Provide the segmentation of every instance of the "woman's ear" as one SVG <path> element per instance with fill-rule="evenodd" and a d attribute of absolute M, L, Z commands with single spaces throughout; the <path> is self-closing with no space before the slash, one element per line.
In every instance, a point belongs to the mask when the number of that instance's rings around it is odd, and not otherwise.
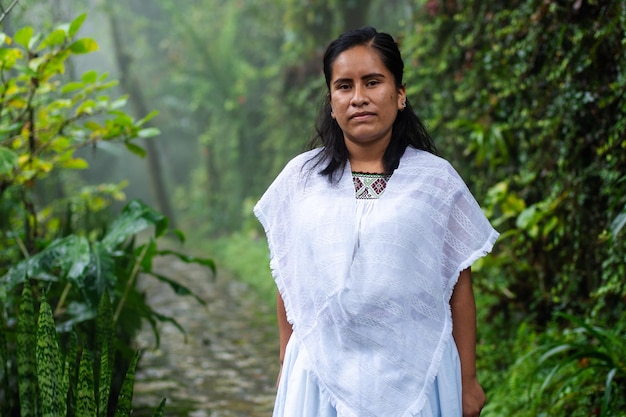
<path fill-rule="evenodd" d="M 407 86 L 403 85 L 402 86 L 398 88 L 398 110 L 403 111 L 406 106 L 406 87 Z"/>

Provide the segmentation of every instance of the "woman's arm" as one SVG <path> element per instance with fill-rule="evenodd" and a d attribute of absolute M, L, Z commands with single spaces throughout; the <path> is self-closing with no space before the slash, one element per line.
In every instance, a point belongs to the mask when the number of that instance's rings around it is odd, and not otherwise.
<path fill-rule="evenodd" d="M 450 301 L 453 325 L 453 335 L 459 354 L 461 364 L 462 386 L 463 417 L 478 417 L 486 399 L 485 393 L 478 381 L 476 373 L 476 305 L 471 280 L 471 269 L 467 268 L 461 272 Z"/>
<path fill-rule="evenodd" d="M 277 316 L 278 325 L 279 333 L 279 342 L 280 350 L 279 352 L 280 368 L 276 385 L 277 387 L 280 380 L 281 375 L 283 362 L 284 360 L 286 347 L 292 333 L 292 328 L 291 324 L 287 320 L 286 312 L 283 300 L 279 292 L 277 292 L 276 300 Z"/>

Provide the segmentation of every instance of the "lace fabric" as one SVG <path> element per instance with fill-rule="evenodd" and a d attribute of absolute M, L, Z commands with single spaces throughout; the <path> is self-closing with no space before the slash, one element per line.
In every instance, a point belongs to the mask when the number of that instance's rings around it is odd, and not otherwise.
<path fill-rule="evenodd" d="M 339 183 L 331 185 L 326 178 L 308 170 L 305 164 L 318 149 L 293 158 L 255 206 L 255 213 L 265 228 L 270 248 L 272 273 L 284 301 L 288 317 L 301 344 L 300 352 L 312 376 L 330 399 L 341 417 L 394 416 L 415 416 L 424 407 L 427 391 L 435 378 L 444 347 L 451 337 L 451 318 L 449 300 L 460 271 L 491 250 L 498 235 L 489 223 L 464 183 L 448 162 L 429 153 L 408 148 L 387 184 L 385 191 L 371 208 L 368 223 L 359 225 L 356 213 L 355 189 L 348 165 Z"/>

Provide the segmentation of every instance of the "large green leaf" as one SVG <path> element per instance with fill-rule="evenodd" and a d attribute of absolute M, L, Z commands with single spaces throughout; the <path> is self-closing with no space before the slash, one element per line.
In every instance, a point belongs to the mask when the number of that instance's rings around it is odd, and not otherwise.
<path fill-rule="evenodd" d="M 117 277 L 115 273 L 115 262 L 111 254 L 101 242 L 95 242 L 92 246 L 92 260 L 82 279 L 81 291 L 86 299 L 96 313 L 97 307 L 105 290 L 112 290 L 117 282 Z"/>
<path fill-rule="evenodd" d="M 76 417 L 92 417 L 96 416 L 96 404 L 94 388 L 94 381 L 93 368 L 91 359 L 91 355 L 88 349 L 84 348 L 81 357 L 79 369 L 78 387 L 77 394 Z"/>
<path fill-rule="evenodd" d="M 74 235 L 70 235 L 64 238 L 56 240 L 36 255 L 19 263 L 11 268 L 0 280 L 0 284 L 5 285 L 7 294 L 17 285 L 21 284 L 28 278 L 46 281 L 57 281 L 61 278 L 65 278 L 80 288 L 84 285 L 81 281 L 87 268 L 90 264 L 90 257 L 89 244 L 85 238 Z M 94 304 L 94 310 L 99 299 L 98 295 Z"/>
<path fill-rule="evenodd" d="M 21 417 L 33 416 L 37 416 L 37 381 L 36 354 L 37 338 L 35 309 L 34 311 L 32 292 L 28 281 L 24 286 L 21 298 L 17 327 L 17 350 L 18 372 L 18 383 L 20 403 Z"/>
<path fill-rule="evenodd" d="M 65 415 L 64 405 L 67 392 L 61 392 L 61 388 L 62 384 L 60 380 L 63 370 L 61 364 L 61 358 L 54 321 L 51 308 L 45 296 L 41 300 L 40 310 L 38 322 L 36 351 L 37 371 L 37 378 L 40 393 L 42 417 L 57 417 Z"/>
<path fill-rule="evenodd" d="M 131 361 L 124 380 L 122 386 L 118 399 L 116 408 L 115 417 L 130 417 L 132 407 L 133 388 L 136 368 L 139 357 L 139 352 L 136 351 Z"/>
<path fill-rule="evenodd" d="M 167 218 L 139 200 L 132 200 L 126 205 L 118 218 L 112 223 L 108 232 L 102 240 L 102 243 L 110 253 L 119 245 L 132 236 L 151 227 L 155 227 L 155 232 L 156 236 L 160 236 L 167 230 L 168 222 Z"/>

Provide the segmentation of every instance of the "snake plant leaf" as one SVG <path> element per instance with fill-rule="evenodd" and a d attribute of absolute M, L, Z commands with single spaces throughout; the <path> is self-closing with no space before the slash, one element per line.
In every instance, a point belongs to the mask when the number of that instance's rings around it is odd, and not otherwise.
<path fill-rule="evenodd" d="M 77 396 L 76 411 L 76 417 L 91 417 L 96 416 L 96 402 L 94 388 L 94 382 L 93 367 L 90 353 L 88 349 L 83 349 L 80 362 L 79 371 Z"/>
<path fill-rule="evenodd" d="M 113 359 L 110 354 L 115 350 L 112 349 L 113 331 L 113 315 L 112 308 L 108 291 L 105 290 L 104 294 L 102 295 L 98 309 L 98 315 L 96 321 L 96 345 L 99 350 L 100 360 L 98 390 L 98 417 L 106 417 L 109 399 L 112 376 L 112 371 Z"/>
<path fill-rule="evenodd" d="M 65 404 L 65 399 L 68 392 L 61 392 L 62 385 L 58 378 L 62 373 L 60 354 L 56 330 L 51 308 L 44 294 L 41 299 L 37 333 L 36 355 L 37 367 L 37 380 L 39 384 L 41 403 L 41 417 L 56 417 L 66 415 Z"/>
<path fill-rule="evenodd" d="M 139 357 L 139 351 L 136 351 L 131 361 L 124 380 L 122 386 L 118 399 L 116 408 L 115 417 L 130 417 L 132 406 L 133 388 L 136 368 Z"/>
<path fill-rule="evenodd" d="M 105 344 L 101 346 L 100 355 L 100 366 L 99 373 L 98 396 L 98 417 L 106 417 L 108 414 L 108 408 L 112 378 L 112 366 L 110 358 L 109 359 L 110 353 L 109 344 Z"/>
<path fill-rule="evenodd" d="M 37 386 L 36 353 L 37 338 L 36 329 L 36 320 L 31 287 L 28 281 L 23 289 L 20 304 L 20 309 L 17 326 L 17 351 L 18 373 L 18 386 L 21 414 L 22 417 L 31 416 L 37 416 Z"/>
<path fill-rule="evenodd" d="M 155 411 L 155 414 L 154 412 L 153 417 L 163 417 L 164 413 L 164 410 L 166 402 L 166 398 L 163 398 L 159 405 Z"/>
<path fill-rule="evenodd" d="M 68 346 L 68 353 L 66 354 L 67 376 L 67 381 L 69 385 L 68 390 L 68 398 L 67 402 L 68 414 L 70 416 L 76 416 L 76 399 L 78 395 L 78 369 L 80 365 L 78 361 L 79 353 L 78 337 L 75 331 L 71 331 L 67 334 L 69 335 Z"/>

